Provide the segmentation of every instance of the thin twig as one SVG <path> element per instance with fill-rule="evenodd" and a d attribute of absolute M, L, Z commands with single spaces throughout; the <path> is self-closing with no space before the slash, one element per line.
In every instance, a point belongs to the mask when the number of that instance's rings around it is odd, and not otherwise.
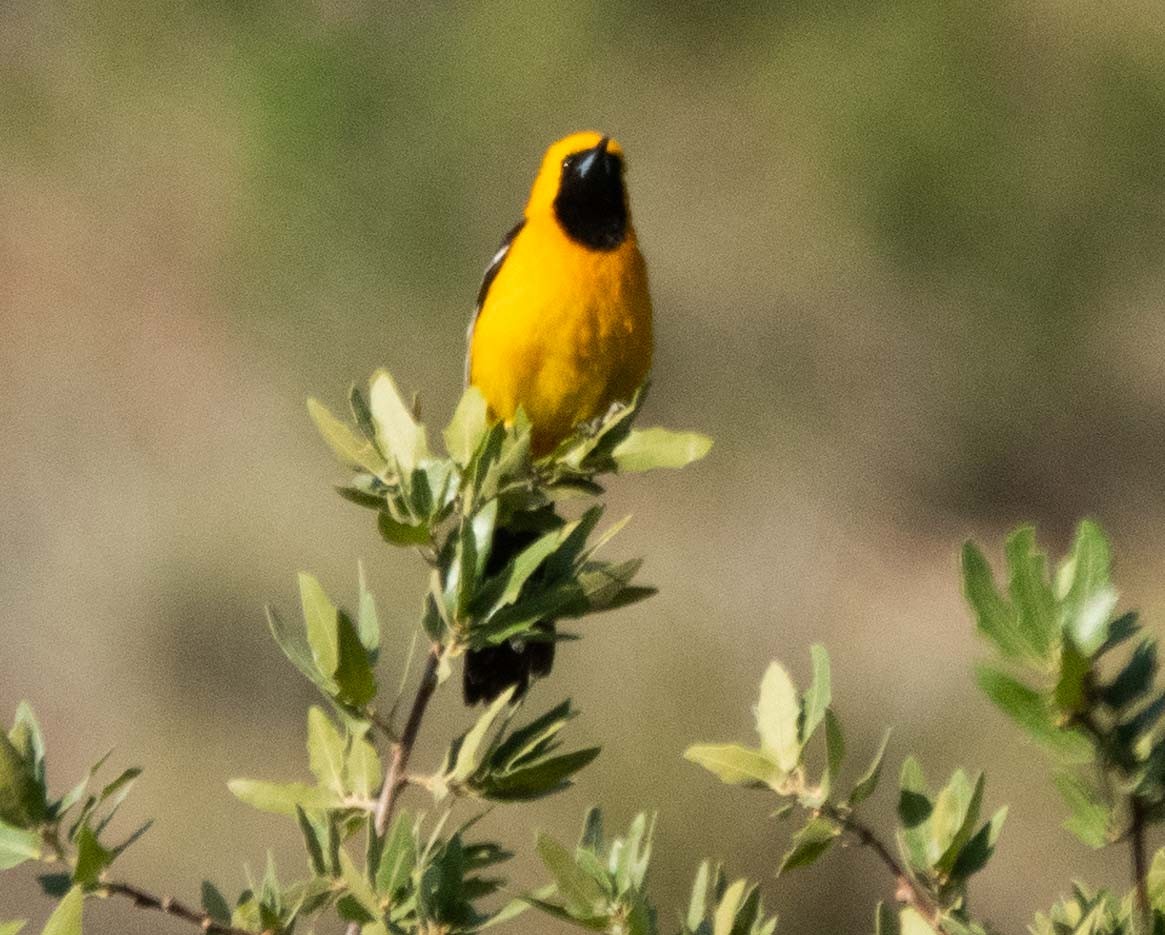
<path fill-rule="evenodd" d="M 120 882 L 106 882 L 101 884 L 101 889 L 105 894 L 127 897 L 138 908 L 154 910 L 196 925 L 210 935 L 255 935 L 255 933 L 218 922 L 208 914 L 194 910 L 174 898 L 167 896 L 159 897 L 126 883 Z M 265 930 L 264 935 L 269 935 L 270 930 Z"/>
<path fill-rule="evenodd" d="M 818 810 L 827 817 L 836 822 L 862 844 L 872 850 L 891 873 L 896 881 L 895 899 L 901 904 L 910 907 L 921 916 L 928 925 L 941 935 L 948 935 L 942 923 L 943 910 L 912 877 L 871 828 L 850 814 L 844 813 L 832 805 L 826 804 Z"/>
<path fill-rule="evenodd" d="M 384 837 L 393 814 L 398 796 L 405 783 L 405 772 L 417 738 L 426 708 L 437 686 L 437 674 L 442 648 L 439 644 L 433 644 L 428 655 L 425 668 L 407 720 L 399 741 L 393 744 L 389 768 L 378 800 L 374 818 L 374 828 L 378 837 Z"/>
<path fill-rule="evenodd" d="M 391 820 L 399 794 L 408 783 L 406 771 L 420 728 L 425 711 L 438 683 L 437 675 L 442 649 L 441 644 L 433 644 L 427 656 L 426 663 L 405 727 L 399 739 L 391 747 L 390 764 L 374 810 L 373 824 L 377 838 L 383 838 Z M 356 922 L 350 922 L 346 930 L 346 935 L 358 935 L 361 926 Z"/>

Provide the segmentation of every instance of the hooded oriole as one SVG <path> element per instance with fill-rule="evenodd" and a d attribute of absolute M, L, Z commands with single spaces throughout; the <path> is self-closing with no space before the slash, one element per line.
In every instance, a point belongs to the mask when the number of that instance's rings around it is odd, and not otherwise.
<path fill-rule="evenodd" d="M 581 132 L 566 137 L 549 146 L 534 182 L 522 220 L 507 234 L 484 275 L 469 336 L 467 379 L 481 391 L 493 417 L 508 421 L 520 405 L 532 423 L 532 449 L 536 455 L 549 452 L 577 426 L 604 414 L 614 402 L 629 399 L 649 374 L 652 352 L 652 311 L 645 265 L 631 221 L 624 179 L 623 149 L 613 140 L 597 132 Z M 548 674 L 553 658 L 554 642 L 512 643 L 468 653 L 465 666 L 464 692 L 467 703 L 492 698 L 513 683 L 523 692 L 530 678 Z M 506 547 L 496 541 L 490 560 L 503 562 L 525 544 L 519 536 Z"/>

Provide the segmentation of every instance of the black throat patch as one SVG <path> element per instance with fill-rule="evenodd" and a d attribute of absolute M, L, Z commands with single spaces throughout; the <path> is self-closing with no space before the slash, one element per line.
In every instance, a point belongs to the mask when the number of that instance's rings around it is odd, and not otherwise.
<path fill-rule="evenodd" d="M 628 216 L 625 200 L 622 160 L 616 155 L 603 151 L 587 150 L 564 159 L 557 196 L 554 201 L 555 215 L 566 234 L 573 240 L 592 249 L 607 251 L 617 248 L 627 236 Z"/>

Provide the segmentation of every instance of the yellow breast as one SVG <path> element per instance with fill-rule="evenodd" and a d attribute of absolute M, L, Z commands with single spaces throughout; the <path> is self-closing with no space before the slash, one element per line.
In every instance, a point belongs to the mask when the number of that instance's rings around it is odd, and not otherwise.
<path fill-rule="evenodd" d="M 535 453 L 546 453 L 576 426 L 605 413 L 614 401 L 628 400 L 650 371 L 652 348 L 651 306 L 645 265 L 632 229 L 616 250 L 603 251 L 582 247 L 565 236 L 552 218 L 529 218 L 515 239 L 487 294 L 473 330 L 470 347 L 469 380 L 480 389 L 495 417 L 509 420 L 520 404 L 533 424 Z"/>

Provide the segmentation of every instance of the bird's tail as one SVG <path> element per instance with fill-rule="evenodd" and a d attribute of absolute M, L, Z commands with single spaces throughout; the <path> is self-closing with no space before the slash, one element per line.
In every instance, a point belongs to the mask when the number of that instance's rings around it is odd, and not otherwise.
<path fill-rule="evenodd" d="M 473 705 L 480 701 L 490 702 L 512 685 L 516 686 L 515 699 L 523 696 L 532 679 L 546 676 L 551 672 L 556 646 L 552 639 L 516 643 L 508 642 L 467 652 L 464 663 L 463 694 L 466 705 Z M 553 636 L 555 624 L 550 621 L 539 624 L 538 628 Z"/>

